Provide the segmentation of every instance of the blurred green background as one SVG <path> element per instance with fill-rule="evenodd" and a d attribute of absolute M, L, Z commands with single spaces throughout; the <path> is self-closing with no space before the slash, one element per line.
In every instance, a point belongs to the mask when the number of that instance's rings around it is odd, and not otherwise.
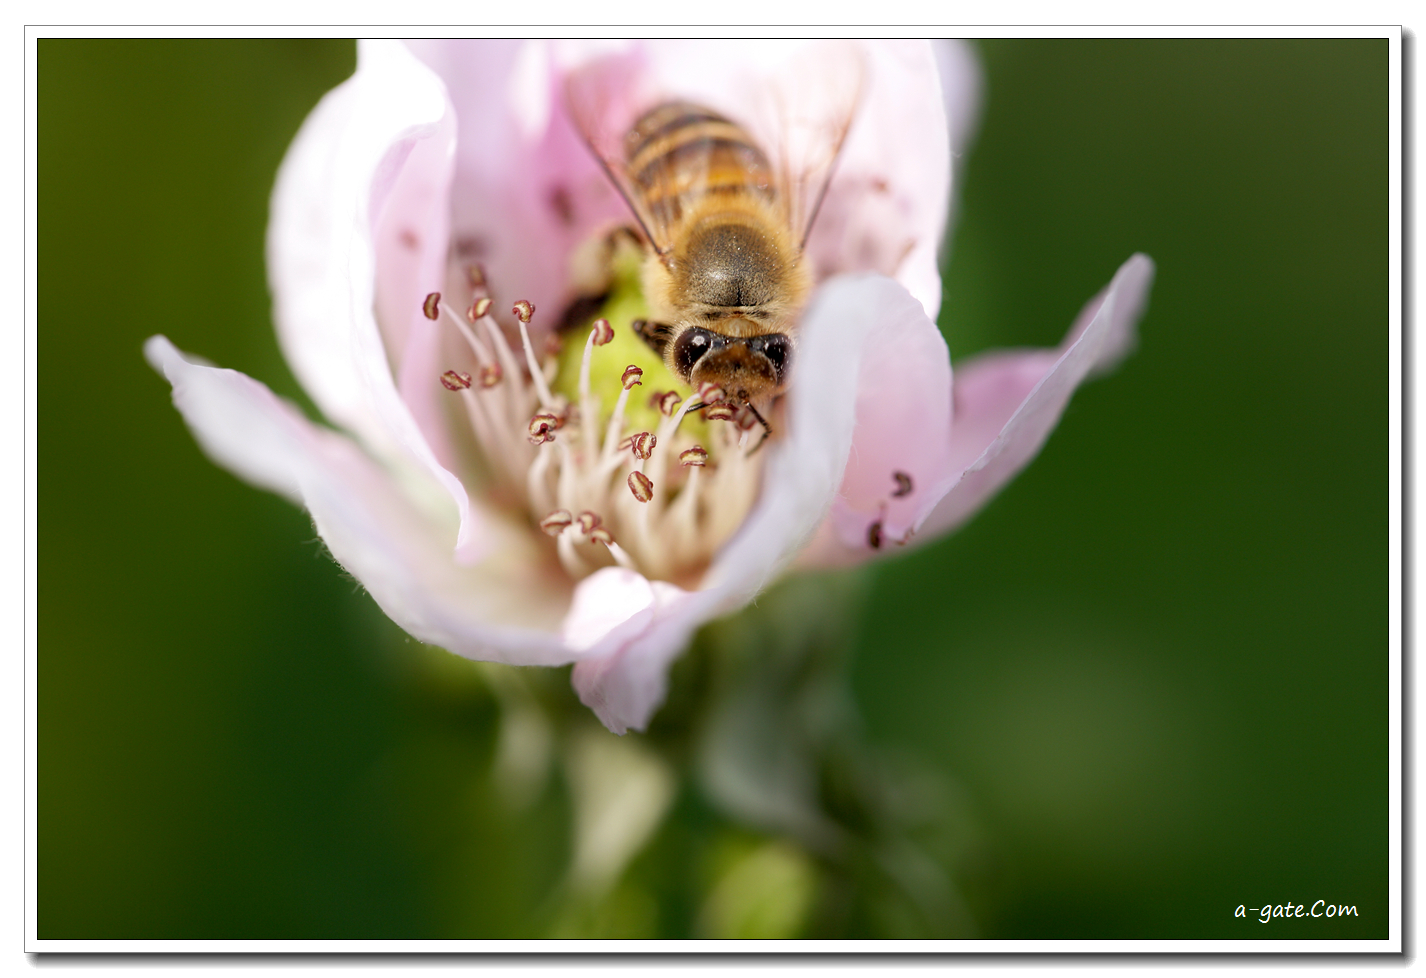
<path fill-rule="evenodd" d="M 866 740 L 916 758 L 953 789 L 973 829 L 955 870 L 980 936 L 1003 938 L 1386 938 L 1388 930 L 1388 42 L 1384 40 L 986 41 L 983 125 L 965 163 L 942 322 L 954 356 L 997 345 L 1055 345 L 1081 306 L 1136 249 L 1160 268 L 1138 351 L 1117 373 L 1079 392 L 1041 456 L 961 533 L 880 566 L 872 578 L 851 669 Z M 268 196 L 284 148 L 315 101 L 355 67 L 349 41 L 39 41 L 39 937 L 46 938 L 326 938 L 525 937 L 547 932 L 550 899 L 569 854 L 569 791 L 556 776 L 532 808 L 505 804 L 491 774 L 500 708 L 483 669 L 407 640 L 324 554 L 305 515 L 205 461 L 139 349 L 154 332 L 305 403 L 272 337 L 262 255 Z M 737 833 L 685 785 L 654 845 L 631 872 L 648 883 L 604 932 L 686 936 L 694 901 Z M 1318 900 L 1357 905 L 1356 919 L 1234 920 L 1234 907 Z"/>

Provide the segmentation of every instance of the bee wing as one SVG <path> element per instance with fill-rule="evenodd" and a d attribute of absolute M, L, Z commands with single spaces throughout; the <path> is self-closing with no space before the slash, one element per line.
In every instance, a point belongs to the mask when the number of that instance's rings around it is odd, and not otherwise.
<path fill-rule="evenodd" d="M 817 47 L 816 56 L 793 60 L 771 87 L 765 111 L 772 116 L 768 124 L 777 137 L 779 175 L 786 218 L 800 247 L 804 247 L 835 171 L 837 160 L 854 121 L 862 95 L 866 70 L 862 51 L 853 45 L 831 43 Z"/>
<path fill-rule="evenodd" d="M 619 58 L 609 58 L 590 63 L 571 73 L 566 80 L 566 102 L 577 129 L 615 188 L 619 191 L 646 238 L 660 254 L 668 251 L 671 243 L 667 222 L 651 211 L 635 188 L 626 166 L 626 142 L 640 114 L 639 109 L 650 100 L 642 91 L 639 67 Z"/>

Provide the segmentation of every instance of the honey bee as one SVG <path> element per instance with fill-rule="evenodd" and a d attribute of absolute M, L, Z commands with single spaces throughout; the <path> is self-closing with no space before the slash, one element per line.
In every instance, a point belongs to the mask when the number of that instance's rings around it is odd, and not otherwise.
<path fill-rule="evenodd" d="M 644 237 L 642 281 L 651 319 L 634 327 L 673 372 L 696 390 L 709 381 L 749 409 L 768 428 L 756 405 L 766 406 L 788 386 L 799 317 L 813 286 L 814 274 L 805 245 L 854 115 L 859 80 L 854 80 L 829 117 L 819 120 L 814 147 L 797 161 L 770 155 L 743 126 L 710 107 L 681 99 L 662 100 L 638 114 L 623 132 L 611 138 L 598 131 L 590 97 L 572 86 L 570 102 L 574 118 L 591 150 L 625 200 Z"/>

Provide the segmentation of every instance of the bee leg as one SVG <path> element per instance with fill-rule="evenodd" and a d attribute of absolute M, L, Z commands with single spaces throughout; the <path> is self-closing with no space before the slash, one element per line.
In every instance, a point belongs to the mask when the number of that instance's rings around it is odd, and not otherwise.
<path fill-rule="evenodd" d="M 749 451 L 745 457 L 750 457 L 756 453 L 763 445 L 767 441 L 771 434 L 771 429 L 768 423 L 751 403 L 744 404 L 761 425 L 763 429 L 763 433 L 762 437 L 756 445 Z"/>
<path fill-rule="evenodd" d="M 641 319 L 636 319 L 631 322 L 632 329 L 661 359 L 664 355 L 667 347 L 672 337 L 672 327 L 667 324 L 654 323 Z"/>

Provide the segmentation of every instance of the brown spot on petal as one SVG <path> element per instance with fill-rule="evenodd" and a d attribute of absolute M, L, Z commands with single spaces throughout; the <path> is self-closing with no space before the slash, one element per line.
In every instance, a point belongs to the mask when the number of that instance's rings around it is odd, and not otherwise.
<path fill-rule="evenodd" d="M 873 549 L 880 549 L 884 543 L 883 526 L 882 521 L 878 520 L 868 526 L 867 537 L 868 545 Z"/>
<path fill-rule="evenodd" d="M 560 509 L 553 512 L 540 521 L 539 525 L 543 532 L 552 536 L 557 536 L 574 521 L 571 515 L 567 510 Z"/>
<path fill-rule="evenodd" d="M 641 380 L 643 373 L 642 369 L 637 366 L 630 364 L 624 371 L 621 378 L 622 385 L 625 390 L 630 390 L 634 386 L 642 384 Z"/>
<path fill-rule="evenodd" d="M 892 494 L 894 498 L 901 498 L 907 496 L 913 491 L 914 485 L 913 481 L 910 475 L 902 471 L 893 471 L 892 477 L 896 483 L 897 488 Z"/>
<path fill-rule="evenodd" d="M 549 206 L 561 224 L 567 227 L 573 226 L 576 217 L 573 202 L 568 188 L 561 184 L 556 184 L 550 189 L 547 199 Z"/>
<path fill-rule="evenodd" d="M 456 391 L 467 389 L 471 386 L 472 382 L 471 376 L 467 373 L 450 370 L 441 375 L 441 383 L 447 390 Z"/>
<path fill-rule="evenodd" d="M 514 303 L 511 310 L 521 323 L 529 324 L 535 310 L 534 305 L 527 300 L 522 299 Z"/>
<path fill-rule="evenodd" d="M 418 235 L 412 230 L 408 228 L 403 228 L 398 234 L 398 239 L 401 245 L 408 250 L 414 251 L 418 249 L 420 245 L 420 240 Z"/>
<path fill-rule="evenodd" d="M 439 312 L 439 304 L 441 296 L 439 292 L 433 292 L 426 296 L 422 306 L 423 313 L 428 320 L 434 320 L 438 318 Z"/>
<path fill-rule="evenodd" d="M 653 483 L 643 472 L 635 471 L 630 473 L 627 482 L 632 493 L 637 500 L 643 503 L 647 503 L 652 499 L 653 491 Z"/>

